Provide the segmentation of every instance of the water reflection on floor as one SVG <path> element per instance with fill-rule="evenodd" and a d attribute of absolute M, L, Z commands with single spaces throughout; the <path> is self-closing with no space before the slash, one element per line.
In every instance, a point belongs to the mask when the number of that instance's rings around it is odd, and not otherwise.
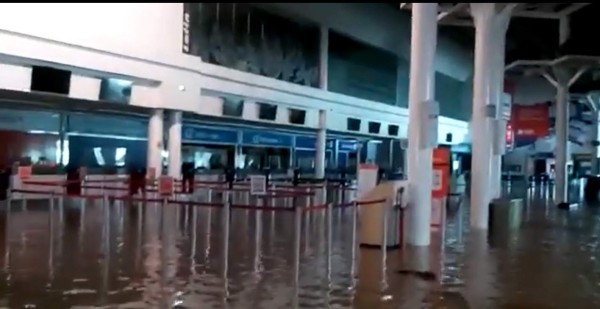
<path fill-rule="evenodd" d="M 583 206 L 567 213 L 556 209 L 542 194 L 534 192 L 527 197 L 523 217 L 525 224 L 518 230 L 487 235 L 469 231 L 467 214 L 461 231 L 458 216 L 451 217 L 442 246 L 440 233 L 434 234 L 432 248 L 382 252 L 354 246 L 350 210 L 336 211 L 332 217 L 331 242 L 323 213 L 296 215 L 292 212 L 258 212 L 232 209 L 228 227 L 223 210 L 170 205 L 149 205 L 136 211 L 122 203 L 107 207 L 89 202 L 83 208 L 76 202 L 50 211 L 48 204 L 29 202 L 25 210 L 16 202 L 9 213 L 1 207 L 0 227 L 0 307 L 17 308 L 117 307 L 128 308 L 369 308 L 600 308 L 599 210 Z M 431 270 L 438 275 L 435 281 L 427 281 L 412 275 L 398 274 L 399 269 Z M 527 196 L 526 190 L 516 190 L 511 194 Z M 295 222 L 302 222 L 298 231 Z"/>

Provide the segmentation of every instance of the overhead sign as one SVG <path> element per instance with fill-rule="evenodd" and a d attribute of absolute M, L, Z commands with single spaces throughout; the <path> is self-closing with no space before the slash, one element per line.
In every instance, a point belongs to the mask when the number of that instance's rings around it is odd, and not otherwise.
<path fill-rule="evenodd" d="M 267 185 L 266 180 L 267 180 L 265 175 L 251 175 L 250 178 L 250 194 L 253 195 L 265 195 L 267 192 Z"/>
<path fill-rule="evenodd" d="M 296 148 L 305 149 L 316 149 L 317 138 L 313 136 L 296 136 L 295 139 L 295 146 Z"/>
<path fill-rule="evenodd" d="M 273 133 L 261 131 L 248 130 L 250 131 L 243 131 L 242 136 L 242 144 L 247 145 L 260 146 L 283 147 L 287 147 L 291 148 L 293 145 L 293 136 L 288 134 L 280 133 Z"/>
<path fill-rule="evenodd" d="M 338 151 L 350 152 L 354 152 L 357 151 L 358 146 L 358 142 L 355 140 L 338 140 Z"/>
<path fill-rule="evenodd" d="M 230 129 L 219 129 L 203 127 L 184 125 L 182 128 L 182 140 L 185 142 L 198 143 L 221 144 L 237 144 L 238 140 L 238 131 Z"/>
<path fill-rule="evenodd" d="M 303 149 L 312 150 L 316 149 L 317 138 L 313 136 L 307 136 L 299 135 L 295 137 L 295 147 L 298 149 Z M 335 139 L 327 139 L 326 144 L 326 150 L 331 150 L 335 148 Z"/>
<path fill-rule="evenodd" d="M 538 139 L 546 136 L 549 134 L 550 120 L 549 106 L 545 102 L 533 105 L 512 105 L 512 114 L 511 123 L 514 134 L 514 141 L 515 147 L 527 145 L 533 143 Z"/>

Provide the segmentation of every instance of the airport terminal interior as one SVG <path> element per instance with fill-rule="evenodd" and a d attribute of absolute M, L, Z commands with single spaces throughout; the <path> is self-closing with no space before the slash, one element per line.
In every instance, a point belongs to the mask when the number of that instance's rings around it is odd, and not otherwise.
<path fill-rule="evenodd" d="M 0 8 L 0 308 L 600 308 L 600 233 L 599 113 L 600 109 L 600 49 L 590 40 L 600 5 L 591 3 L 1 3 Z"/>

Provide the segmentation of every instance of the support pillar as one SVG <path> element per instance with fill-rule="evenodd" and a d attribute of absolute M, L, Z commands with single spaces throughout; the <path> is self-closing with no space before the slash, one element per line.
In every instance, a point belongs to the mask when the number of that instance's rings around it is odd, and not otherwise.
<path fill-rule="evenodd" d="M 437 3 L 414 3 L 412 9 L 411 52 L 410 62 L 409 107 L 409 125 L 408 132 L 409 136 L 408 149 L 408 174 L 411 203 L 411 211 L 407 212 L 407 244 L 417 246 L 428 246 L 430 242 L 430 227 L 432 202 L 431 198 L 432 182 L 432 149 L 428 147 L 421 147 L 421 125 L 421 105 L 430 100 L 434 100 L 435 88 L 434 80 L 435 74 L 434 61 L 437 42 Z"/>
<path fill-rule="evenodd" d="M 168 151 L 168 175 L 178 180 L 181 176 L 181 166 L 182 162 L 181 157 L 181 152 L 182 138 L 181 134 L 182 128 L 182 111 L 171 111 L 169 117 L 170 117 L 168 135 L 168 143 L 167 147 Z"/>
<path fill-rule="evenodd" d="M 590 171 L 592 175 L 597 175 L 599 171 L 598 170 L 598 147 L 596 143 L 598 141 L 599 133 L 599 113 L 597 110 L 593 110 L 592 125 L 592 133 L 590 137 L 588 145 L 589 145 L 591 158 L 591 171 Z"/>
<path fill-rule="evenodd" d="M 508 7 L 499 13 L 493 21 L 494 41 L 495 44 L 494 63 L 491 82 L 491 94 L 492 104 L 496 106 L 496 119 L 493 124 L 494 138 L 494 145 L 492 154 L 490 179 L 492 184 L 491 191 L 492 195 L 491 198 L 499 198 L 502 193 L 502 158 L 506 150 L 506 143 L 505 139 L 506 133 L 507 119 L 504 118 L 506 113 L 510 114 L 510 110 L 505 112 L 504 107 L 504 73 L 505 63 L 506 37 L 511 15 L 512 7 Z"/>
<path fill-rule="evenodd" d="M 471 3 L 470 6 L 476 29 L 475 50 L 475 63 L 473 89 L 473 112 L 471 132 L 472 140 L 472 157 L 470 213 L 470 223 L 472 228 L 479 229 L 488 229 L 489 204 L 493 195 L 493 187 L 492 177 L 499 177 L 497 168 L 492 168 L 493 143 L 497 117 L 496 104 L 500 96 L 493 95 L 501 90 L 500 85 L 494 86 L 498 82 L 497 69 L 499 62 L 497 41 L 500 28 L 503 24 L 508 22 L 513 5 L 506 6 L 501 12 L 497 12 L 495 3 Z"/>
<path fill-rule="evenodd" d="M 320 29 L 320 43 L 319 66 L 319 88 L 323 90 L 328 90 L 328 65 L 329 43 L 329 28 L 322 26 Z"/>
<path fill-rule="evenodd" d="M 157 177 L 162 174 L 162 161 L 163 139 L 163 109 L 156 109 L 152 110 L 148 124 L 147 166 L 148 170 L 154 169 L 155 174 L 151 176 Z"/>
<path fill-rule="evenodd" d="M 66 113 L 62 112 L 60 112 L 59 117 L 59 143 L 58 147 L 59 147 L 58 157 L 56 161 L 58 166 L 65 166 L 69 163 L 68 162 L 65 157 L 65 145 L 66 133 L 68 130 L 68 117 L 69 117 Z"/>
<path fill-rule="evenodd" d="M 568 202 L 568 190 L 567 186 L 568 182 L 567 164 L 569 155 L 568 152 L 568 130 L 569 113 L 568 90 L 568 86 L 561 83 L 557 86 L 556 109 L 556 113 L 555 130 L 556 134 L 555 163 L 555 173 L 556 177 L 555 182 L 555 202 L 558 204 Z"/>
<path fill-rule="evenodd" d="M 554 67 L 554 78 L 548 73 L 544 73 L 543 77 L 547 79 L 557 90 L 556 101 L 555 132 L 556 136 L 555 155 L 555 195 L 554 202 L 558 205 L 569 203 L 568 194 L 568 182 L 567 163 L 570 157 L 570 153 L 568 141 L 569 131 L 569 89 L 579 78 L 582 74 L 586 72 L 588 67 L 584 66 L 575 71 L 567 68 Z"/>
<path fill-rule="evenodd" d="M 325 177 L 326 145 L 326 110 L 319 110 L 319 119 L 318 123 L 319 127 L 317 134 L 317 138 L 315 148 L 315 177 L 318 179 L 322 179 Z"/>

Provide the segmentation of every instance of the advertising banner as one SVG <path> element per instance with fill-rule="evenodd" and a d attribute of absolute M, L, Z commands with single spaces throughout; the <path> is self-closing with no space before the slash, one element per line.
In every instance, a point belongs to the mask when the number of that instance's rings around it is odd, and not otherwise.
<path fill-rule="evenodd" d="M 524 146 L 535 142 L 539 138 L 545 137 L 549 134 L 550 120 L 549 105 L 545 103 L 539 103 L 541 104 L 527 105 L 513 105 L 512 110 L 512 114 L 511 125 L 513 130 L 515 147 Z"/>

